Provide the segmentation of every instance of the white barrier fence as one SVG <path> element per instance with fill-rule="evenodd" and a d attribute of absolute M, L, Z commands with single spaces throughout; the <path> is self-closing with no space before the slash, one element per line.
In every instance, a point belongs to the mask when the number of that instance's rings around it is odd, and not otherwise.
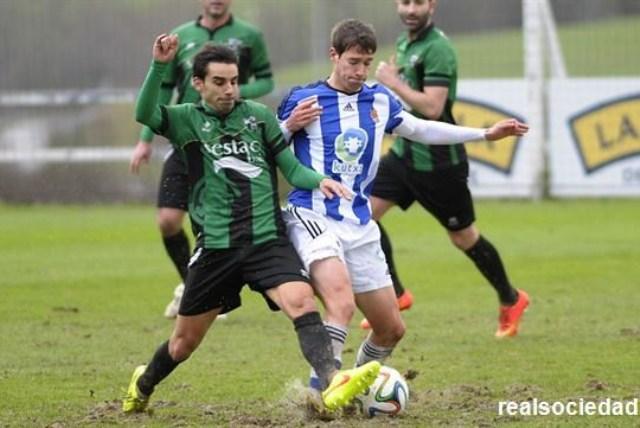
<path fill-rule="evenodd" d="M 640 197 L 640 77 L 634 78 L 601 78 L 597 79 L 563 78 L 550 79 L 547 84 L 545 121 L 547 129 L 537 130 L 545 135 L 546 147 L 529 136 L 493 142 L 467 144 L 471 164 L 470 186 L 477 197 L 535 198 L 545 191 L 553 197 Z M 527 100 L 527 85 L 525 79 L 484 79 L 480 80 L 460 80 L 458 93 L 459 98 L 454 109 L 456 120 L 462 125 L 483 127 L 504 117 L 516 117 L 527 122 L 530 116 Z M 69 163 L 128 161 L 134 147 L 85 147 L 39 147 L 27 144 L 4 144 L 0 145 L 0 164 L 18 164 Z M 60 91 L 29 93 L 0 94 L 0 107 L 26 107 L 60 105 L 92 106 L 98 104 L 131 104 L 135 98 L 135 90 Z M 14 132 L 4 140 L 29 139 L 41 131 Z M 547 180 L 541 180 L 544 171 Z M 539 159 L 546 161 L 540 166 Z"/>
<path fill-rule="evenodd" d="M 547 160 L 544 167 L 548 177 L 548 193 L 555 197 L 628 197 L 640 196 L 640 78 L 602 78 L 594 79 L 572 78 L 556 78 L 549 81 L 547 86 L 546 119 L 547 129 L 539 130 L 546 135 L 546 147 L 538 147 L 529 136 L 518 139 L 509 139 L 496 143 L 468 144 L 468 150 L 471 160 L 471 188 L 477 196 L 533 198 L 545 183 L 539 179 L 537 165 L 540 154 Z M 485 126 L 501 118 L 512 116 L 527 121 L 529 115 L 526 108 L 526 82 L 517 80 L 469 80 L 460 82 L 459 100 L 453 112 L 459 123 L 471 126 Z"/>
<path fill-rule="evenodd" d="M 640 79 L 621 79 L 551 79 L 549 87 L 549 121 L 550 187 L 551 195 L 559 197 L 605 197 L 640 196 Z"/>

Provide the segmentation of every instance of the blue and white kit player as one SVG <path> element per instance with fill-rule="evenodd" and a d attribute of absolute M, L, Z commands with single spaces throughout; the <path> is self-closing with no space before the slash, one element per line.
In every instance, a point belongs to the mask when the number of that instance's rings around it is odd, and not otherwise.
<path fill-rule="evenodd" d="M 305 165 L 347 186 L 354 193 L 351 200 L 340 198 L 329 199 L 316 190 L 293 189 L 288 196 L 288 205 L 284 212 L 288 234 L 311 277 L 312 283 L 325 308 L 325 326 L 330 334 L 337 367 L 341 365 L 341 355 L 355 303 L 370 322 L 372 330 L 360 346 L 356 358 L 357 367 L 372 360 L 383 362 L 403 336 L 405 327 L 400 315 L 385 258 L 380 245 L 380 231 L 372 216 L 369 198 L 378 167 L 384 134 L 394 134 L 425 144 L 449 145 L 473 140 L 498 139 L 520 132 L 519 122 L 511 119 L 500 122 L 488 129 L 461 127 L 445 123 L 419 119 L 406 112 L 398 100 L 382 85 L 365 83 L 376 48 L 375 36 L 371 27 L 357 20 L 344 20 L 332 29 L 330 55 L 333 67 L 330 77 L 326 80 L 294 88 L 277 109 L 281 127 L 297 158 Z M 311 387 L 316 382 L 312 372 Z"/>

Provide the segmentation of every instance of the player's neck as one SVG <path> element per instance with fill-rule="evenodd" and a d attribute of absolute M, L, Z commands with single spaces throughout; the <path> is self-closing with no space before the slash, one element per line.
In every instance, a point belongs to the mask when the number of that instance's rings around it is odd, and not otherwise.
<path fill-rule="evenodd" d="M 336 75 L 332 73 L 326 81 L 329 86 L 334 89 L 341 92 L 349 94 L 351 93 L 358 92 L 359 89 L 355 91 L 347 87 L 338 79 Z"/>
<path fill-rule="evenodd" d="M 421 34 L 430 26 L 431 26 L 433 22 L 430 18 L 425 24 L 425 25 L 414 31 L 409 30 L 408 32 L 409 40 L 413 41 L 414 40 Z"/>
<path fill-rule="evenodd" d="M 231 16 L 230 11 L 219 17 L 213 17 L 207 14 L 203 14 L 200 20 L 200 25 L 206 28 L 211 31 L 212 31 L 222 26 L 228 22 Z"/>

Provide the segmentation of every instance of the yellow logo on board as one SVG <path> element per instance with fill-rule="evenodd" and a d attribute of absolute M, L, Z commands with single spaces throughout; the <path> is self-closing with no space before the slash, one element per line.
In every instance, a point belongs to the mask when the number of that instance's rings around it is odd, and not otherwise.
<path fill-rule="evenodd" d="M 568 120 L 574 141 L 580 154 L 584 169 L 588 174 L 612 163 L 633 156 L 640 155 L 640 94 L 617 98 L 595 106 L 575 115 Z"/>
<path fill-rule="evenodd" d="M 510 137 L 497 141 L 478 142 L 470 143 L 465 145 L 468 157 L 472 160 L 478 162 L 502 172 L 508 175 L 511 171 L 515 157 L 520 141 L 520 137 Z M 458 98 L 453 108 L 453 114 L 457 125 L 473 127 L 485 128 L 490 126 L 500 120 L 510 118 L 516 118 L 521 121 L 524 121 L 513 113 L 504 110 L 491 105 L 473 100 L 462 98 Z"/>

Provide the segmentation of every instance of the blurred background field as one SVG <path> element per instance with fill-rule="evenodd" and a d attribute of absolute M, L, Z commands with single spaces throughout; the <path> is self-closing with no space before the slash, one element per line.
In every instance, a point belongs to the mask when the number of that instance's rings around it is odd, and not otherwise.
<path fill-rule="evenodd" d="M 133 100 L 150 60 L 149 45 L 154 36 L 198 15 L 198 1 L 140 0 L 133 2 L 122 0 L 41 0 L 33 2 L 0 1 L 0 57 L 3 63 L 0 83 L 0 202 L 97 202 L 154 201 L 159 161 L 137 178 L 129 177 L 126 173 L 128 150 L 134 144 L 139 127 L 132 119 Z M 275 108 L 291 86 L 324 78 L 329 70 L 327 55 L 329 30 L 336 21 L 348 16 L 356 16 L 375 25 L 381 45 L 376 60 L 386 60 L 391 53 L 401 25 L 390 0 L 258 0 L 235 0 L 233 12 L 261 27 L 268 45 L 277 85 L 274 92 L 261 100 Z M 637 51 L 640 41 L 640 3 L 634 0 L 553 0 L 552 6 L 569 75 L 573 77 L 621 77 L 640 75 L 640 61 Z M 482 7 L 469 9 L 468 0 L 446 0 L 439 5 L 436 22 L 452 38 L 459 55 L 461 79 L 484 78 L 522 78 L 523 70 L 522 2 L 511 0 L 483 0 Z M 61 162 L 29 157 L 31 153 L 55 149 L 62 160 L 70 156 L 66 149 L 116 150 L 112 161 Z M 167 143 L 156 144 L 157 160 L 167 149 Z M 3 152 L 19 156 L 3 158 Z"/>

